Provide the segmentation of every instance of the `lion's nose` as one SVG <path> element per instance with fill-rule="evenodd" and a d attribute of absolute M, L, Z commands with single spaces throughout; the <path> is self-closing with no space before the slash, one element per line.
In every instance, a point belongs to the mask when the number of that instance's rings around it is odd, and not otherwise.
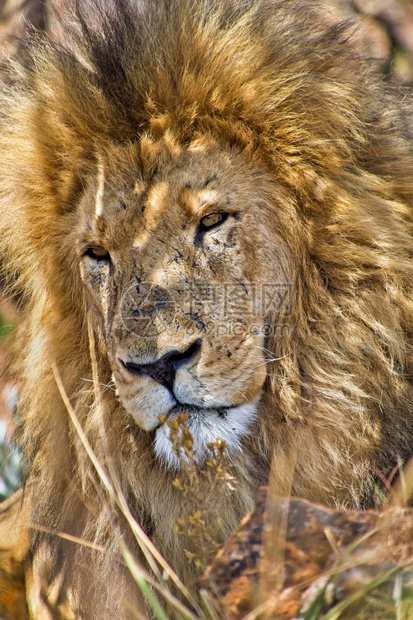
<path fill-rule="evenodd" d="M 132 361 L 121 361 L 125 368 L 134 373 L 145 373 L 159 383 L 163 385 L 172 391 L 175 376 L 177 369 L 187 363 L 196 356 L 201 346 L 201 340 L 197 339 L 183 352 L 174 349 L 165 354 L 157 361 L 147 364 L 139 364 Z"/>

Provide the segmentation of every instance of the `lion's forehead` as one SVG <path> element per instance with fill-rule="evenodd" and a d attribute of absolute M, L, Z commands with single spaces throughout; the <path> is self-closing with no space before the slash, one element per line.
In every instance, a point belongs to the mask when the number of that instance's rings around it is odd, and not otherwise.
<path fill-rule="evenodd" d="M 239 300 L 241 318 L 263 316 L 261 299 L 265 294 L 252 289 L 251 283 L 258 279 L 260 284 L 268 281 L 285 284 L 286 279 L 285 268 L 281 269 L 279 257 L 284 240 L 264 245 L 259 241 L 268 231 L 274 218 L 273 196 L 280 195 L 269 191 L 268 172 L 263 164 L 234 149 L 229 153 L 227 146 L 211 148 L 193 145 L 177 153 L 158 150 L 158 161 L 152 166 L 142 159 L 138 146 L 129 146 L 110 151 L 110 156 L 100 155 L 96 172 L 89 185 L 86 226 L 91 232 L 87 245 L 105 249 L 111 258 L 117 301 L 108 302 L 108 310 L 115 304 L 129 320 L 134 313 L 149 315 L 154 323 L 159 313 L 164 323 L 167 315 L 177 317 L 176 308 L 181 308 L 179 319 L 205 322 L 205 317 L 220 321 L 233 298 Z M 200 233 L 201 220 L 217 212 L 226 214 L 227 224 L 202 237 Z M 263 267 L 268 260 L 269 252 L 273 258 L 271 274 Z M 105 287 L 100 287 L 100 297 Z"/>
<path fill-rule="evenodd" d="M 128 252 L 133 266 L 138 262 L 142 265 L 142 256 L 147 252 L 153 256 L 147 259 L 158 264 L 160 255 L 181 254 L 178 245 L 193 243 L 193 228 L 202 216 L 212 211 L 227 211 L 242 207 L 243 200 L 231 186 L 231 181 L 225 171 L 216 171 L 211 164 L 204 173 L 195 165 L 191 171 L 188 164 L 183 170 L 182 162 L 168 162 L 167 166 L 161 167 L 151 179 L 145 179 L 137 161 L 134 170 L 127 161 L 123 171 L 120 166 L 114 167 L 103 161 L 99 163 L 98 169 L 90 184 L 90 189 L 84 201 L 86 217 L 82 222 L 83 229 L 90 231 L 91 243 L 104 246 L 109 251 Z"/>
<path fill-rule="evenodd" d="M 201 138 L 197 138 L 189 146 L 172 149 L 166 137 L 153 142 L 146 137 L 136 144 L 112 148 L 107 155 L 103 146 L 92 182 L 93 189 L 89 195 L 88 208 L 90 216 L 106 220 L 113 225 L 122 220 L 128 220 L 130 229 L 134 222 L 139 229 L 151 229 L 163 218 L 176 218 L 176 224 L 182 224 L 185 218 L 191 218 L 210 206 L 225 207 L 233 201 L 252 203 L 263 185 L 264 176 L 268 184 L 269 178 L 262 164 L 256 164 L 242 153 L 229 148 L 225 143 L 209 142 L 204 144 Z"/>

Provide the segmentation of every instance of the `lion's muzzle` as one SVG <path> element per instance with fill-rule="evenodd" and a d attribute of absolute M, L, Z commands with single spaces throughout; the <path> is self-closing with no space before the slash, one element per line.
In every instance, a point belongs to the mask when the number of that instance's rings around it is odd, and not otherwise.
<path fill-rule="evenodd" d="M 201 347 L 201 339 L 198 338 L 188 347 L 183 351 L 174 349 L 166 353 L 159 359 L 151 363 L 140 364 L 133 360 L 120 360 L 123 366 L 131 373 L 142 373 L 146 374 L 153 379 L 170 390 L 173 395 L 173 390 L 176 372 L 178 368 L 193 361 L 196 357 Z"/>

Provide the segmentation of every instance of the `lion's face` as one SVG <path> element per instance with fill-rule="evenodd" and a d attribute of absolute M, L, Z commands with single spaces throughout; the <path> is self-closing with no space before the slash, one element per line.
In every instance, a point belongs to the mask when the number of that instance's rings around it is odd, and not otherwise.
<path fill-rule="evenodd" d="M 208 443 L 218 438 L 226 442 L 230 451 L 237 451 L 255 418 L 267 372 L 266 338 L 275 313 L 285 312 L 288 304 L 290 278 L 285 266 L 288 243 L 280 237 L 279 244 L 266 245 L 265 238 L 277 236 L 271 183 L 266 171 L 243 155 L 217 145 L 211 140 L 199 139 L 182 148 L 170 137 L 155 141 L 145 138 L 138 146 L 113 148 L 101 162 L 98 173 L 91 179 L 83 200 L 79 251 L 82 277 L 97 309 L 91 313 L 103 324 L 108 356 L 120 402 L 141 428 L 155 432 L 154 449 L 162 460 L 171 464 L 177 461 L 168 438 L 169 426 L 159 422 L 187 411 L 188 425 L 193 435 L 195 458 L 201 462 L 206 455 Z"/>

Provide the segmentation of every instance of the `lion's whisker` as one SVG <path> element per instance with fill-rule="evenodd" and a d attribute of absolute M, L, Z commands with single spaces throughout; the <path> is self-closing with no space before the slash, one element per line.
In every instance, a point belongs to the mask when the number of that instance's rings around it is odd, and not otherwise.
<path fill-rule="evenodd" d="M 114 385 L 113 381 L 109 382 L 110 383 L 97 382 L 97 385 L 104 388 L 102 394 L 106 392 L 108 390 L 116 391 L 115 385 Z M 95 381 L 92 379 L 84 378 L 80 379 L 85 382 L 89 382 L 90 383 L 95 384 Z"/>

